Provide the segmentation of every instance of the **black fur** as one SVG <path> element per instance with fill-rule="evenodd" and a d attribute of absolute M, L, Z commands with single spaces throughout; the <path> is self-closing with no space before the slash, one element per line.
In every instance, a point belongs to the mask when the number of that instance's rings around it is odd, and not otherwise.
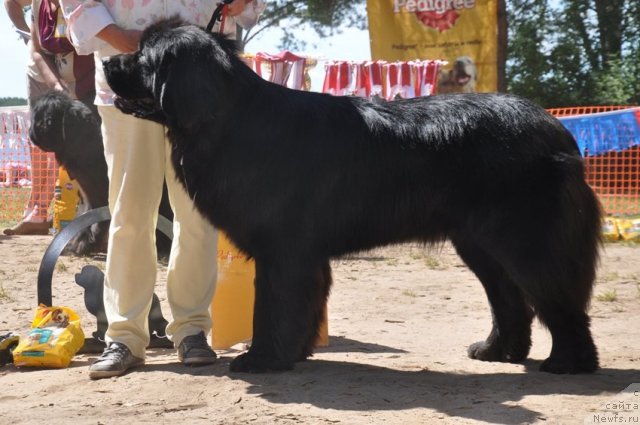
<path fill-rule="evenodd" d="M 30 134 L 31 141 L 43 151 L 54 152 L 57 162 L 65 167 L 70 177 L 76 180 L 80 188 L 81 200 L 78 210 L 78 215 L 95 208 L 108 205 L 108 188 L 107 165 L 104 157 L 100 127 L 100 119 L 96 111 L 80 101 L 72 99 L 60 92 L 51 91 L 35 101 L 31 107 L 32 123 Z M 66 251 L 79 255 L 85 255 L 94 252 L 105 252 L 108 239 L 108 221 L 94 225 L 84 230 L 67 245 Z"/>
<path fill-rule="evenodd" d="M 493 313 L 493 328 L 487 340 L 471 345 L 469 355 L 480 360 L 519 362 L 529 355 L 531 322 L 535 314 L 550 329 L 554 345 L 540 369 L 555 373 L 593 372 L 598 366 L 597 352 L 590 333 L 587 309 L 594 281 L 600 238 L 601 213 L 596 197 L 585 182 L 583 163 L 572 135 L 553 117 L 527 100 L 503 94 L 475 94 L 438 96 L 376 104 L 363 99 L 295 91 L 264 81 L 241 62 L 230 41 L 169 19 L 145 30 L 139 51 L 104 61 L 107 80 L 120 98 L 118 105 L 124 112 L 166 123 L 174 150 L 173 161 L 178 175 L 200 211 L 256 262 L 254 331 L 251 348 L 232 362 L 231 370 L 253 372 L 288 369 L 311 354 L 331 283 L 330 258 L 387 244 L 409 242 L 434 243 L 449 239 L 485 288 Z"/>
<path fill-rule="evenodd" d="M 94 105 L 89 106 L 80 101 L 72 99 L 60 92 L 51 91 L 35 101 L 31 107 L 32 123 L 30 134 L 31 141 L 43 151 L 54 152 L 56 159 L 67 171 L 70 177 L 78 182 L 81 195 L 81 201 L 78 207 L 77 216 L 92 209 L 108 205 L 108 176 L 100 126 L 100 118 Z M 65 253 L 72 253 L 76 255 L 83 255 L 107 251 L 109 221 L 96 224 L 84 230 L 71 240 L 65 249 Z M 156 232 L 158 255 L 166 258 L 170 252 L 171 241 L 164 234 Z M 159 211 L 169 219 L 173 217 L 165 187 Z"/>

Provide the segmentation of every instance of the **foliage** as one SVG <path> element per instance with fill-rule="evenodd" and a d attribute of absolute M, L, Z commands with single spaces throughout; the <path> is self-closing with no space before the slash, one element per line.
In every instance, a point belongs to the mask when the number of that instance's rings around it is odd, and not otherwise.
<path fill-rule="evenodd" d="M 507 58 L 507 90 L 530 98 L 547 107 L 611 104 L 622 105 L 640 103 L 640 2 L 632 0 L 513 0 L 508 3 L 509 39 Z"/>
<path fill-rule="evenodd" d="M 9 106 L 20 106 L 27 105 L 27 100 L 23 98 L 13 97 L 1 97 L 0 100 L 0 107 Z"/>
<path fill-rule="evenodd" d="M 348 27 L 366 29 L 367 25 L 367 19 L 365 7 L 366 0 L 313 0 L 309 1 L 295 0 L 269 0 L 257 28 L 244 35 L 245 44 L 261 32 L 271 27 L 278 27 L 282 30 L 281 48 L 292 50 L 304 50 L 306 43 L 295 36 L 304 28 L 312 28 L 321 38 L 340 33 L 342 28 Z"/>

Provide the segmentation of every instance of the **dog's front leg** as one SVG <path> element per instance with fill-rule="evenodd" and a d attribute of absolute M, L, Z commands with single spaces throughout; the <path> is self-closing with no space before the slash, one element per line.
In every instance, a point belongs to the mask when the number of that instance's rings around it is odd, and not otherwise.
<path fill-rule="evenodd" d="M 311 264 L 307 261 L 288 261 L 284 264 L 276 264 L 256 258 L 255 298 L 253 328 L 253 339 L 251 347 L 248 352 L 241 355 L 232 361 L 230 368 L 235 372 L 261 372 L 293 369 L 295 362 L 304 360 L 311 355 L 324 314 L 324 309 L 331 284 L 331 275 L 329 261 L 325 260 Z"/>

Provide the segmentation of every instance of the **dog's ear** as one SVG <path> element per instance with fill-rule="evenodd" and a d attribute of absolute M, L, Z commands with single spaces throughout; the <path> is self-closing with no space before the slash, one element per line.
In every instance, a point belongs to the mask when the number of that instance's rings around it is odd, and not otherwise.
<path fill-rule="evenodd" d="M 96 140 L 101 138 L 100 126 L 101 122 L 99 115 L 87 106 L 78 101 L 74 101 L 65 112 L 62 121 L 62 133 L 64 139 L 60 148 L 60 152 L 65 159 L 78 157 L 79 153 L 85 151 L 82 146 L 87 144 L 89 140 Z"/>
<path fill-rule="evenodd" d="M 154 83 L 156 98 L 159 102 L 160 107 L 170 121 L 182 128 L 191 128 L 209 120 L 215 116 L 215 106 L 218 102 L 219 94 L 214 81 L 215 75 L 207 71 L 206 65 L 189 59 L 183 60 L 177 58 L 167 65 L 162 75 L 156 75 Z"/>
<path fill-rule="evenodd" d="M 65 95 L 61 93 L 52 91 L 47 93 L 35 101 L 31 106 L 31 111 L 32 123 L 30 131 L 30 140 L 37 146 L 44 151 L 55 152 L 62 143 L 62 124 L 63 116 L 70 103 L 70 99 Z"/>
<path fill-rule="evenodd" d="M 215 43 L 206 43 L 198 42 L 182 47 L 178 46 L 171 52 L 165 53 L 162 64 L 154 75 L 154 97 L 169 121 L 181 128 L 192 128 L 223 114 L 222 109 L 229 100 L 225 99 L 231 85 L 231 68 L 228 53 Z"/>

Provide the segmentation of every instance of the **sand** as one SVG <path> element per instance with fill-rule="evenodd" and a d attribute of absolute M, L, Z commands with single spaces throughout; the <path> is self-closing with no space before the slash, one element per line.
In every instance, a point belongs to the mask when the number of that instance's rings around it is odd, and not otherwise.
<path fill-rule="evenodd" d="M 333 262 L 334 285 L 329 304 L 330 346 L 318 349 L 312 360 L 298 364 L 294 371 L 258 375 L 230 373 L 229 361 L 245 347 L 241 344 L 219 353 L 220 359 L 214 366 L 190 369 L 178 363 L 174 349 L 148 350 L 146 366 L 119 378 L 90 381 L 87 369 L 96 354 L 77 355 L 69 368 L 59 370 L 16 368 L 11 364 L 0 368 L 0 424 L 31 424 L 52 423 L 101 424 L 179 423 L 194 424 L 446 424 L 521 423 L 580 424 L 604 413 L 603 406 L 631 383 L 640 383 L 640 247 L 620 244 L 606 244 L 591 307 L 593 335 L 599 348 L 602 368 L 596 374 L 560 376 L 539 372 L 537 368 L 550 351 L 550 334 L 535 322 L 531 354 L 524 364 L 485 363 L 467 358 L 466 346 L 485 337 L 490 329 L 490 312 L 483 290 L 474 275 L 465 267 L 449 245 L 430 250 L 410 245 L 388 247 Z M 12 331 L 24 334 L 28 331 L 36 303 L 36 279 L 40 261 L 51 237 L 8 237 L 0 236 L 0 334 Z M 82 289 L 74 283 L 74 275 L 88 262 L 103 268 L 103 258 L 60 258 L 53 279 L 54 303 L 69 306 L 81 314 L 86 335 L 95 330 L 95 320 L 84 307 Z M 166 317 L 170 316 L 164 286 L 161 265 L 157 291 Z M 640 410 L 631 413 L 636 423 L 640 423 Z"/>

